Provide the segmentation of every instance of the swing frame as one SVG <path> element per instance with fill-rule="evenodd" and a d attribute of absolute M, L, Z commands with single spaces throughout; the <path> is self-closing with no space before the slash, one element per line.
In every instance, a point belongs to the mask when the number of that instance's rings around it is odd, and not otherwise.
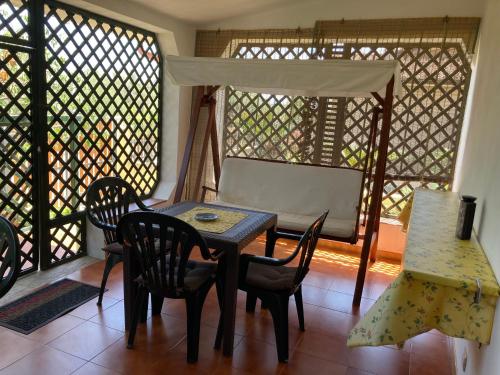
<path fill-rule="evenodd" d="M 382 203 L 391 124 L 395 79 L 394 73 L 386 85 L 384 98 L 376 92 L 371 93 L 377 104 L 374 108 L 370 125 L 370 132 L 369 147 L 363 173 L 363 179 L 360 193 L 362 197 L 367 177 L 371 188 L 371 193 L 367 213 L 364 219 L 366 227 L 364 235 L 359 236 L 363 241 L 353 300 L 354 307 L 360 305 L 368 264 L 375 261 L 377 249 L 380 224 L 380 215 Z M 196 86 L 194 99 L 191 111 L 190 126 L 185 147 L 173 201 L 175 203 L 180 202 L 183 194 L 187 175 L 199 122 L 200 112 L 203 107 L 208 107 L 208 117 L 203 140 L 200 161 L 196 169 L 194 191 L 198 192 L 200 190 L 208 147 L 210 141 L 213 159 L 215 182 L 217 191 L 221 170 L 215 113 L 216 109 L 216 103 L 215 94 L 220 86 Z M 358 212 L 357 231 L 359 228 L 359 217 L 361 213 L 361 205 L 359 205 Z M 375 151 L 379 152 L 375 163 L 373 163 Z M 380 130 L 377 129 L 382 115 Z M 379 140 L 377 145 L 377 135 Z"/>

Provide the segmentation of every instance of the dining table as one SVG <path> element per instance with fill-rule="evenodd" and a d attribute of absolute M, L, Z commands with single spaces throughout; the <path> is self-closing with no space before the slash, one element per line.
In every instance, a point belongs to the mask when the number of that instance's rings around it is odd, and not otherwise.
<path fill-rule="evenodd" d="M 220 274 L 223 279 L 223 338 L 222 347 L 224 356 L 231 356 L 233 352 L 239 271 L 239 260 L 241 252 L 245 247 L 259 236 L 266 232 L 267 239 L 276 231 L 277 217 L 275 213 L 256 211 L 243 208 L 223 206 L 214 204 L 189 201 L 184 201 L 167 207 L 156 209 L 155 212 L 176 217 L 189 223 L 198 230 L 210 249 L 217 253 L 222 253 L 218 264 L 222 268 Z M 134 298 L 137 288 L 133 281 L 139 276 L 139 271 L 136 263 L 131 257 L 129 252 L 124 252 L 124 289 L 125 325 L 128 330 L 131 319 Z M 216 213 L 220 218 L 212 224 L 194 220 L 194 215 L 201 212 Z M 155 301 L 152 297 L 152 310 L 154 315 L 161 311 L 161 304 L 163 300 L 156 302 L 159 306 L 155 306 Z M 273 241 L 266 241 L 265 254 L 272 254 L 272 249 L 266 248 L 272 245 Z"/>

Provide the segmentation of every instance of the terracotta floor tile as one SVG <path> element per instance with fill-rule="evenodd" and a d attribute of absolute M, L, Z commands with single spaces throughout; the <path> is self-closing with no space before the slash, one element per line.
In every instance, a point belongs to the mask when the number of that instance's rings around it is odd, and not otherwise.
<path fill-rule="evenodd" d="M 38 329 L 25 337 L 39 342 L 45 344 L 51 341 L 81 324 L 82 324 L 86 321 L 82 319 L 68 314 L 64 315 L 57 319 Z"/>
<path fill-rule="evenodd" d="M 302 352 L 294 352 L 294 353 L 288 364 L 282 370 L 281 374 L 303 374 L 326 375 L 345 375 L 347 370 L 346 366 L 324 360 L 317 357 L 306 354 Z"/>
<path fill-rule="evenodd" d="M 91 300 L 71 311 L 69 314 L 77 317 L 83 319 L 87 320 L 93 317 L 102 311 L 110 307 L 119 302 L 118 300 L 104 296 L 103 298 L 102 305 L 98 307 L 97 302 L 98 298 L 97 297 Z"/>
<path fill-rule="evenodd" d="M 127 349 L 126 344 L 126 338 L 124 337 L 116 342 L 92 359 L 92 362 L 105 368 L 124 374 L 131 374 L 135 375 L 140 374 L 149 374 L 155 362 L 161 356 L 165 355 L 165 353 L 161 353 L 150 351 L 142 350 L 135 347 L 132 349 Z"/>
<path fill-rule="evenodd" d="M 91 362 L 87 362 L 86 364 L 73 373 L 73 375 L 118 375 L 119 373 L 117 372 L 95 364 Z"/>
<path fill-rule="evenodd" d="M 347 366 L 349 363 L 348 359 L 349 352 L 346 346 L 347 337 L 343 336 L 328 336 L 317 332 L 305 331 L 294 350 L 302 353 L 338 364 Z"/>
<path fill-rule="evenodd" d="M 309 328 L 314 331 L 318 331 L 326 335 L 335 336 L 348 336 L 349 332 L 360 319 L 360 317 L 355 315 L 331 309 L 319 307 L 313 313 L 313 319 L 306 319 L 306 330 Z"/>
<path fill-rule="evenodd" d="M 319 306 L 323 306 L 328 293 L 328 290 L 308 285 L 303 285 L 302 288 L 303 298 L 303 302 L 306 303 L 315 305 Z"/>
<path fill-rule="evenodd" d="M 122 332 L 100 325 L 90 322 L 86 322 L 62 335 L 48 344 L 50 347 L 55 348 L 84 359 L 89 360 L 104 350 L 123 336 Z"/>
<path fill-rule="evenodd" d="M 148 368 L 147 375 L 163 375 L 167 374 L 184 375 L 211 375 L 215 369 L 212 369 L 210 365 L 205 366 L 201 363 L 191 364 L 186 362 L 186 358 L 184 353 L 176 352 L 169 352 L 168 355 L 160 357 Z"/>
<path fill-rule="evenodd" d="M 0 348 L 1 346 L 0 355 L 0 369 L 1 369 L 10 365 L 21 358 L 39 348 L 41 344 L 37 342 L 18 335 L 9 330 L 2 330 L 0 333 Z"/>
<path fill-rule="evenodd" d="M 355 277 L 354 277 L 350 275 L 345 275 L 347 276 L 338 276 L 334 278 L 329 288 L 329 290 L 335 291 L 339 292 L 353 295 L 355 289 L 356 281 Z"/>
<path fill-rule="evenodd" d="M 338 311 L 355 315 L 363 316 L 370 308 L 375 302 L 375 300 L 364 298 L 361 299 L 361 303 L 359 307 L 353 305 L 353 296 L 349 294 L 341 293 L 333 291 L 328 291 L 320 306 L 326 308 L 332 309 Z"/>
<path fill-rule="evenodd" d="M 325 289 L 329 289 L 332 285 L 334 281 L 330 274 L 314 271 L 310 271 L 305 278 L 303 282 L 304 285 L 308 285 L 317 287 Z"/>
<path fill-rule="evenodd" d="M 98 310 L 97 314 L 90 319 L 90 321 L 99 324 L 103 325 L 110 328 L 124 332 L 125 330 L 124 305 L 122 300 L 103 310 Z M 147 316 L 150 317 L 151 315 L 151 310 L 148 310 Z"/>
<path fill-rule="evenodd" d="M 70 374 L 86 363 L 82 359 L 48 347 L 43 347 L 32 352 L 10 366 L 2 370 L 1 375 L 28 375 L 39 374 L 62 375 Z"/>
<path fill-rule="evenodd" d="M 210 375 L 253 375 L 253 373 L 251 372 L 240 369 L 235 368 L 230 366 L 226 366 L 222 365 L 222 366 L 214 370 L 214 372 Z"/>
<path fill-rule="evenodd" d="M 410 368 L 409 375 L 453 375 L 452 365 L 450 360 L 447 356 L 443 357 L 440 357 L 436 355 L 430 355 L 423 357 L 416 356 L 413 352 L 410 359 Z"/>
<path fill-rule="evenodd" d="M 127 349 L 126 345 L 127 339 L 126 335 L 91 360 L 93 362 L 104 367 L 125 373 L 135 374 L 139 372 L 149 373 L 153 368 L 156 361 L 166 356 L 169 351 L 180 345 L 185 345 L 186 325 L 186 321 L 163 314 L 159 316 L 153 316 L 145 323 L 139 324 L 133 349 Z"/>
<path fill-rule="evenodd" d="M 253 319 L 254 321 L 253 328 L 246 333 L 246 337 L 260 341 L 264 341 L 269 344 L 275 345 L 276 341 L 273 322 L 270 315 L 262 312 L 254 315 L 247 313 L 247 319 Z M 300 339 L 303 333 L 298 327 L 298 325 L 292 324 L 289 319 L 289 346 L 290 350 L 294 348 L 297 343 Z M 293 309 L 289 313 L 292 318 L 296 313 Z M 294 310 L 295 306 L 293 306 Z"/>
<path fill-rule="evenodd" d="M 435 374 L 452 375 L 452 361 L 449 344 L 449 339 L 447 336 L 428 333 L 424 333 L 413 338 L 409 341 L 411 348 L 410 374 Z"/>
<path fill-rule="evenodd" d="M 231 368 L 232 359 L 224 356 L 221 350 L 216 350 L 213 348 L 216 332 L 215 328 L 207 326 L 202 326 L 199 347 L 199 358 L 197 363 L 193 364 L 186 363 L 187 353 L 187 338 L 185 338 L 176 346 L 169 351 L 164 355 L 158 357 L 158 359 L 151 368 L 150 372 L 161 374 L 169 373 L 174 374 L 207 374 L 222 373 L 220 369 L 226 369 Z M 242 337 L 237 335 L 235 338 L 235 347 L 237 347 L 242 339 Z"/>
<path fill-rule="evenodd" d="M 69 278 L 100 287 L 105 263 L 104 261 L 100 261 L 73 273 L 68 276 Z M 105 296 L 120 300 L 123 299 L 123 285 L 122 262 L 114 266 L 107 280 Z"/>
<path fill-rule="evenodd" d="M 374 373 L 365 371 L 351 367 L 347 369 L 346 375 L 374 375 Z"/>
<path fill-rule="evenodd" d="M 256 374 L 278 374 L 285 365 L 278 362 L 276 346 L 261 341 L 244 338 L 235 349 L 233 354 L 232 365 L 233 367 Z"/>
<path fill-rule="evenodd" d="M 425 355 L 430 353 L 437 354 L 441 356 L 446 356 L 449 352 L 449 338 L 441 334 L 440 335 L 428 333 L 424 333 L 410 339 L 412 350 L 415 353 L 419 355 Z"/>
<path fill-rule="evenodd" d="M 349 349 L 349 366 L 352 367 L 379 375 L 408 375 L 409 371 L 410 354 L 402 350 L 397 350 L 381 347 L 360 347 L 358 348 Z"/>

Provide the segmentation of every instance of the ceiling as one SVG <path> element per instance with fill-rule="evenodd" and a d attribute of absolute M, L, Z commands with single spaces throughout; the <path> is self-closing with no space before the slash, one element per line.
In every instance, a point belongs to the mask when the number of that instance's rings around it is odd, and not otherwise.
<path fill-rule="evenodd" d="M 258 12 L 286 2 L 293 2 L 298 0 L 129 0 L 178 19 L 192 23 L 203 24 L 219 21 L 224 19 L 242 15 L 244 14 Z"/>

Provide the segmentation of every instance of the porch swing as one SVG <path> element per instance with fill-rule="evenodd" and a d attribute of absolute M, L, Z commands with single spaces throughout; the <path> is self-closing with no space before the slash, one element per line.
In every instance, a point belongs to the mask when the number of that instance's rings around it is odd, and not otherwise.
<path fill-rule="evenodd" d="M 267 164 L 272 164 L 271 173 L 287 173 L 278 170 L 301 168 L 312 176 L 320 174 L 330 181 L 352 179 L 344 189 L 336 189 L 329 199 L 333 206 L 322 208 L 330 208 L 330 220 L 334 219 L 346 204 L 352 208 L 353 224 L 353 234 L 342 236 L 334 235 L 325 237 L 338 241 L 354 243 L 360 238 L 364 239 L 353 302 L 354 306 L 360 304 L 366 271 L 370 257 L 374 260 L 377 245 L 392 109 L 393 95 L 399 95 L 401 86 L 398 61 L 305 60 L 254 60 L 168 56 L 166 60 L 167 75 L 175 85 L 197 87 L 191 112 L 190 127 L 174 196 L 174 202 L 181 201 L 190 162 L 202 107 L 208 107 L 207 123 L 202 137 L 201 158 L 195 174 L 194 191 L 200 190 L 206 156 L 210 141 L 216 188 L 230 180 L 232 185 L 243 188 L 245 183 L 251 183 L 251 179 L 244 180 L 242 173 L 236 178 L 228 177 L 230 169 L 237 170 L 245 163 L 254 163 L 249 168 L 268 168 Z M 216 91 L 222 86 L 231 86 L 238 90 L 255 93 L 313 97 L 374 97 L 377 103 L 372 112 L 367 151 L 363 167 L 359 169 L 247 159 L 235 162 L 233 157 L 226 159 L 221 177 L 216 121 Z M 365 188 L 370 194 L 365 201 L 366 207 L 364 219 L 366 226 L 364 235 L 359 234 L 360 219 Z M 332 233 L 336 224 L 331 220 Z M 280 228 L 280 215 L 278 211 L 278 225 Z M 239 203 L 230 200 L 229 205 Z M 354 176 L 349 178 L 346 173 Z M 328 183 L 324 188 L 329 189 Z"/>

